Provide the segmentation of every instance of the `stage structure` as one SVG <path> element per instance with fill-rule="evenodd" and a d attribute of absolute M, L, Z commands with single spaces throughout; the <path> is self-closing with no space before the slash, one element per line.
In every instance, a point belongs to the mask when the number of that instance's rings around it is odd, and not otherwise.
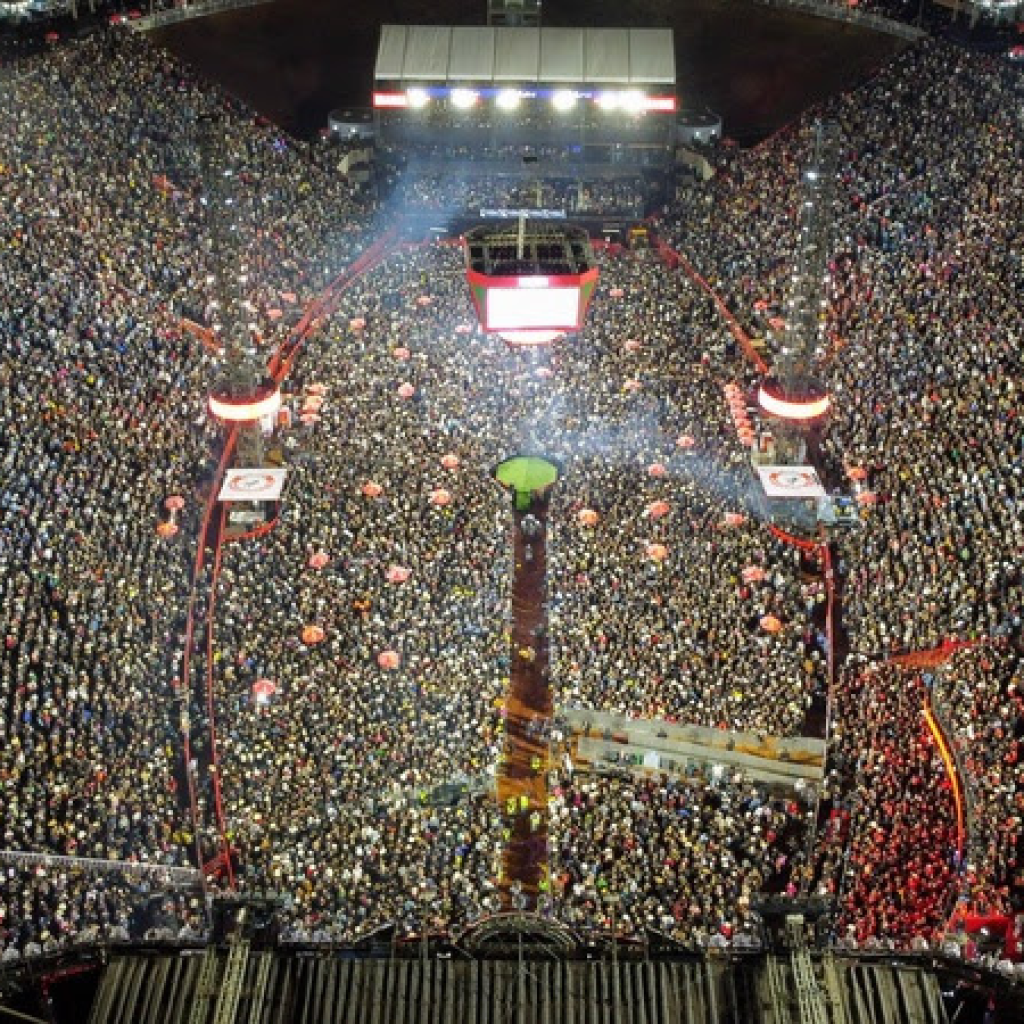
<path fill-rule="evenodd" d="M 250 472 L 261 470 L 264 460 L 263 434 L 271 429 L 281 403 L 279 388 L 258 366 L 255 342 L 256 324 L 252 322 L 243 290 L 249 279 L 249 267 L 239 255 L 236 237 L 238 209 L 236 202 L 233 169 L 221 162 L 222 132 L 215 119 L 206 119 L 199 124 L 199 145 L 201 162 L 202 200 L 210 240 L 208 258 L 212 273 L 215 310 L 211 329 L 222 351 L 221 365 L 208 397 L 209 412 L 219 422 L 238 431 L 234 460 L 236 466 Z M 251 510 L 242 510 L 248 524 L 265 519 L 264 495 L 251 494 Z"/>
<path fill-rule="evenodd" d="M 543 345 L 582 327 L 599 274 L 587 231 L 577 226 L 559 221 L 531 221 L 523 210 L 517 221 L 506 220 L 473 228 L 463 236 L 467 280 L 480 325 L 485 332 L 497 333 L 512 345 Z"/>
<path fill-rule="evenodd" d="M 802 176 L 800 229 L 796 263 L 786 305 L 780 352 L 772 374 L 762 382 L 758 395 L 759 408 L 773 420 L 776 440 L 776 461 L 790 465 L 802 463 L 806 460 L 808 433 L 825 420 L 832 398 L 815 373 L 814 365 L 826 337 L 825 292 L 836 168 L 835 125 L 817 122 L 814 127 L 812 160 Z"/>
<path fill-rule="evenodd" d="M 469 146 L 477 159 L 496 160 L 515 150 L 542 162 L 555 149 L 562 164 L 568 159 L 607 170 L 665 167 L 671 162 L 677 104 L 673 34 L 670 29 L 383 25 L 375 65 L 373 105 L 378 114 L 379 136 L 385 144 L 429 146 L 433 154 L 446 149 L 453 159 L 466 160 L 457 150 Z"/>

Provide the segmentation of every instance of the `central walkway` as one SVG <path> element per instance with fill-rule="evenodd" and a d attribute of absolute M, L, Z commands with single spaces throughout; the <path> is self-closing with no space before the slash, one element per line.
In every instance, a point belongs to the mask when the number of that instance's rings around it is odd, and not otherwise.
<path fill-rule="evenodd" d="M 497 794 L 505 815 L 506 836 L 502 890 L 507 909 L 535 909 L 538 896 L 547 886 L 548 810 L 546 775 L 552 708 L 546 611 L 547 497 L 534 497 L 527 510 L 514 510 L 514 567 L 512 591 L 513 615 L 510 644 L 510 679 L 506 703 L 506 733 L 504 753 L 497 781 Z M 523 532 L 525 519 L 528 533 L 534 523 L 532 537 Z"/>

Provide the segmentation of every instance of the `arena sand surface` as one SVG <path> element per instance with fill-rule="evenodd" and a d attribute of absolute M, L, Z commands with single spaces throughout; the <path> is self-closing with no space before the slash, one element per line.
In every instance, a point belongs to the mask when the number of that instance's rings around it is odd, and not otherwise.
<path fill-rule="evenodd" d="M 679 92 L 684 102 L 707 106 L 723 115 L 726 134 L 743 143 L 752 143 L 795 118 L 807 107 L 866 78 L 906 44 L 895 38 L 853 26 L 753 4 L 748 0 L 547 0 L 544 5 L 545 25 L 624 26 L 671 26 L 675 32 Z M 156 39 L 203 73 L 292 133 L 309 137 L 325 126 L 328 112 L 335 107 L 368 104 L 380 24 L 483 24 L 486 0 L 276 0 L 268 4 L 189 22 L 155 33 Z"/>

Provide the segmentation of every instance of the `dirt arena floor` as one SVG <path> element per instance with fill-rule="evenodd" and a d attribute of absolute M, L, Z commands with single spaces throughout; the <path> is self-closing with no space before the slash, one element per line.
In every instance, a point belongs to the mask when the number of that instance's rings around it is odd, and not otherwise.
<path fill-rule="evenodd" d="M 793 119 L 808 106 L 865 78 L 906 44 L 895 38 L 832 21 L 756 5 L 746 0 L 630 0 L 626 3 L 603 0 L 546 0 L 543 13 L 547 25 L 616 26 L 620 25 L 671 26 L 675 32 L 679 94 L 685 102 L 709 106 L 723 116 L 727 135 L 749 144 Z M 336 106 L 368 105 L 380 23 L 483 24 L 486 0 L 276 0 L 266 5 L 188 22 L 156 33 L 156 39 L 291 132 L 308 137 L 326 125 L 327 113 Z"/>

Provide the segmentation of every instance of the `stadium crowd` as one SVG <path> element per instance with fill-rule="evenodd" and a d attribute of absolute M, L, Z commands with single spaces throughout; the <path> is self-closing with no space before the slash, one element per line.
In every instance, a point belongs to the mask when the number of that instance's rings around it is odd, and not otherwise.
<path fill-rule="evenodd" d="M 797 734 L 826 679 L 820 583 L 802 577 L 798 555 L 766 532 L 721 388 L 754 379 L 736 360 L 716 311 L 683 273 L 668 273 L 654 254 L 607 254 L 588 329 L 544 353 L 515 350 L 475 332 L 458 249 L 438 244 L 397 251 L 343 293 L 339 311 L 307 345 L 287 385 L 297 407 L 315 384 L 325 395 L 318 417 L 271 439 L 291 468 L 283 521 L 258 541 L 228 545 L 197 606 L 212 620 L 212 659 L 196 648 L 192 680 L 212 679 L 225 833 L 242 891 L 283 893 L 288 938 L 345 941 L 392 920 L 409 930 L 453 927 L 499 908 L 503 811 L 486 796 L 502 745 L 502 701 L 508 669 L 508 508 L 488 469 L 513 450 L 540 448 L 566 466 L 552 506 L 551 622 L 556 703 L 763 733 Z M 181 315 L 207 320 L 214 300 L 194 141 L 212 118 L 233 177 L 251 307 L 268 350 L 282 338 L 282 306 L 299 308 L 388 224 L 389 213 L 315 170 L 294 145 L 138 37 L 113 31 L 61 47 L 7 74 L 3 101 L 12 129 L 0 137 L 0 411 L 8 428 L 0 511 L 5 651 L 0 668 L 0 824 L 5 848 L 182 867 L 212 846 L 213 794 L 200 783 L 201 836 L 194 835 L 180 745 L 182 706 L 207 725 L 180 677 L 193 550 L 219 440 L 201 405 L 215 357 L 178 328 Z M 815 872 L 857 941 L 934 939 L 960 878 L 944 771 L 919 712 L 930 691 L 923 677 L 868 660 L 953 637 L 1002 639 L 951 659 L 938 682 L 951 736 L 971 773 L 980 842 L 970 847 L 970 884 L 1005 886 L 1020 835 L 1016 756 L 1021 602 L 1020 237 L 1021 78 L 995 62 L 928 41 L 828 108 L 842 138 L 839 251 L 833 262 L 828 378 L 838 401 L 822 443 L 835 479 L 861 468 L 880 502 L 838 546 L 852 661 L 834 695 L 833 823 L 821 835 Z M 808 810 L 736 778 L 611 780 L 564 775 L 551 797 L 552 909 L 580 928 L 607 925 L 606 890 L 621 898 L 626 933 L 652 924 L 688 941 L 716 943 L 747 930 L 746 901 L 763 886 L 805 887 Z M 688 189 L 661 223 L 751 330 L 780 307 L 795 237 L 793 217 L 804 136 L 794 128 L 750 152 L 721 151 L 712 184 Z M 153 928 L 186 938 L 203 928 L 199 904 L 137 880 L 54 865 L 31 874 L 10 867 L 0 891 L 5 959 L 92 936 L 115 938 Z M 157 535 L 169 496 L 183 497 L 177 539 Z M 254 696 L 261 679 L 276 689 L 266 704 Z"/>

